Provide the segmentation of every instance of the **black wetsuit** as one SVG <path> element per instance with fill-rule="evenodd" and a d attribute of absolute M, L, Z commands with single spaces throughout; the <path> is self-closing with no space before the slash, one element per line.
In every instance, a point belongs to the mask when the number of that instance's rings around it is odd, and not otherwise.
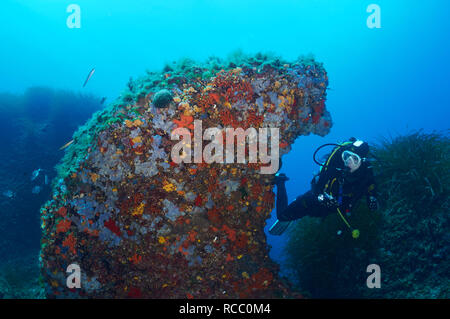
<path fill-rule="evenodd" d="M 328 166 L 324 167 L 318 177 L 314 178 L 311 184 L 311 190 L 296 198 L 289 206 L 286 189 L 284 183 L 277 184 L 277 197 L 276 201 L 277 209 L 277 218 L 281 221 L 290 221 L 306 216 L 322 217 L 332 213 L 337 213 L 337 207 L 339 207 L 342 213 L 351 211 L 353 205 L 366 194 L 368 201 L 371 196 L 376 197 L 376 190 L 372 168 L 366 162 L 362 162 L 361 166 L 355 171 L 351 173 L 345 168 L 341 159 L 342 149 L 334 155 L 335 160 L 331 161 Z M 326 193 L 334 197 L 338 202 L 337 206 L 329 207 L 318 201 L 318 195 Z"/>

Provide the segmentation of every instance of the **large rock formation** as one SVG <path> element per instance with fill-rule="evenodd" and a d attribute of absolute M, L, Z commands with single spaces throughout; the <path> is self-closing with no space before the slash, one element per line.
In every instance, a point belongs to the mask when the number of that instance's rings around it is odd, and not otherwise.
<path fill-rule="evenodd" d="M 302 58 L 292 63 L 257 55 L 253 57 L 242 57 L 232 62 L 212 59 L 201 65 L 186 61 L 167 65 L 161 73 L 149 73 L 144 78 L 128 83 L 128 89 L 116 103 L 96 115 L 74 135 L 74 140 L 58 169 L 61 178 L 55 186 L 53 198 L 41 210 L 43 235 L 41 252 L 43 276 L 48 297 L 232 298 L 241 297 L 271 298 L 291 296 L 287 285 L 279 279 L 277 265 L 268 258 L 268 249 L 263 228 L 274 206 L 272 174 L 261 174 L 261 167 L 268 166 L 259 160 L 255 163 L 209 163 L 202 162 L 176 163 L 171 155 L 173 148 L 179 141 L 170 139 L 174 128 L 186 128 L 192 132 L 194 123 L 201 119 L 203 128 L 279 128 L 280 139 L 279 143 L 280 155 L 287 153 L 297 136 L 312 133 L 326 135 L 331 125 L 330 115 L 325 108 L 327 76 L 322 66 L 311 59 Z M 67 266 L 74 263 L 81 267 L 81 289 L 66 287 Z M 180 158 L 190 157 L 186 147 Z"/>

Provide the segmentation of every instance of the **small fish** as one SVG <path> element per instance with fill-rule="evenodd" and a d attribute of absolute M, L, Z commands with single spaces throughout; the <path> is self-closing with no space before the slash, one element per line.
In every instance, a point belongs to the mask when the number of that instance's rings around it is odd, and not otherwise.
<path fill-rule="evenodd" d="M 61 147 L 59 150 L 63 150 L 71 145 L 74 141 L 75 140 L 72 140 L 70 141 Z"/>
<path fill-rule="evenodd" d="M 39 168 L 32 172 L 31 179 L 31 181 L 34 181 L 39 175 L 42 170 L 43 169 Z"/>
<path fill-rule="evenodd" d="M 48 177 L 46 174 L 44 180 L 45 185 L 48 185 Z"/>
<path fill-rule="evenodd" d="M 103 97 L 100 102 L 100 104 L 102 104 L 106 101 L 107 97 Z"/>
<path fill-rule="evenodd" d="M 83 89 L 84 88 L 89 80 L 93 75 L 95 71 L 95 68 L 93 68 L 89 73 L 83 85 Z"/>
<path fill-rule="evenodd" d="M 1 194 L 4 196 L 11 199 L 12 198 L 16 195 L 15 194 L 13 191 L 9 190 L 5 191 Z"/>
<path fill-rule="evenodd" d="M 34 188 L 33 186 L 32 193 L 35 194 L 39 194 L 41 190 L 41 187 L 39 186 L 35 186 Z"/>
<path fill-rule="evenodd" d="M 48 129 L 50 125 L 47 123 L 48 124 L 44 124 L 41 128 L 42 133 L 43 132 L 47 132 Z"/>

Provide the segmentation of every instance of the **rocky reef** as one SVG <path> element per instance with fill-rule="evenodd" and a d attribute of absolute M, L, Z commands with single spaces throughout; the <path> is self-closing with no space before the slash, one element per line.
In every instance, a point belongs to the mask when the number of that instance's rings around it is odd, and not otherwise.
<path fill-rule="evenodd" d="M 173 129 L 185 128 L 191 131 L 199 120 L 204 128 L 256 128 L 279 128 L 279 156 L 289 152 L 290 146 L 298 136 L 312 133 L 324 136 L 331 128 L 331 120 L 325 104 L 328 81 L 324 67 L 310 58 L 301 58 L 293 62 L 262 54 L 252 56 L 237 55 L 227 61 L 213 57 L 201 64 L 187 59 L 166 65 L 162 72 L 149 72 L 142 78 L 129 81 L 127 89 L 117 101 L 98 113 L 74 134 L 74 139 L 58 167 L 59 179 L 54 187 L 52 198 L 41 209 L 42 236 L 41 247 L 41 272 L 47 296 L 53 298 L 260 298 L 295 297 L 288 286 L 278 275 L 278 267 L 268 256 L 268 247 L 263 228 L 274 206 L 272 174 L 260 174 L 266 163 L 205 162 L 202 158 L 192 163 L 174 161 L 170 153 L 179 141 L 171 140 Z M 81 288 L 66 288 L 67 266 L 76 263 L 81 269 Z M 233 147 L 232 155 L 236 155 L 237 147 Z M 183 151 L 180 156 L 184 158 L 188 155 Z"/>

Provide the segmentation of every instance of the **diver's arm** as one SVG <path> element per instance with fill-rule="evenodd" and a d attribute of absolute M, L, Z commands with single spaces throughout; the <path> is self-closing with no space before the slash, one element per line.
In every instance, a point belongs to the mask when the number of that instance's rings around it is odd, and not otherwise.
<path fill-rule="evenodd" d="M 332 167 L 329 167 L 326 171 L 321 173 L 319 176 L 318 181 L 313 185 L 312 190 L 316 195 L 322 194 L 324 192 L 325 186 L 328 182 L 329 181 L 330 181 L 333 174 L 331 173 L 336 170 Z"/>
<path fill-rule="evenodd" d="M 367 171 L 368 177 L 368 181 L 367 192 L 368 196 L 372 196 L 376 197 L 377 196 L 377 192 L 375 180 L 373 172 L 373 169 L 370 167 L 368 167 Z"/>
<path fill-rule="evenodd" d="M 368 176 L 367 183 L 367 191 L 366 195 L 367 205 L 369 209 L 373 211 L 378 209 L 377 191 L 376 186 L 375 180 L 372 168 L 368 166 L 367 171 L 367 178 Z"/>

